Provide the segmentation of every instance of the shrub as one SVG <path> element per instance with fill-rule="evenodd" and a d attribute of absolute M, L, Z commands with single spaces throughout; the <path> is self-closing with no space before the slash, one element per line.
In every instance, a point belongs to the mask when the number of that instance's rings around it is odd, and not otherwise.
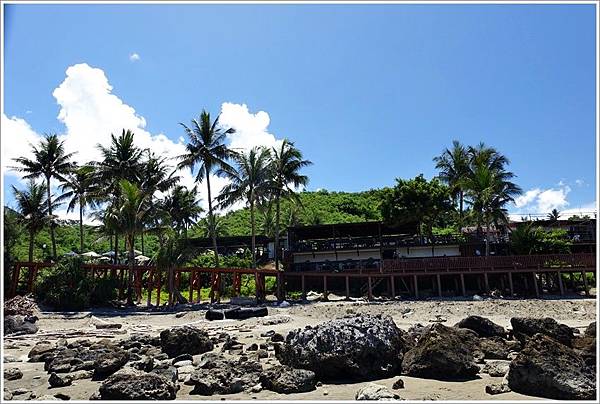
<path fill-rule="evenodd" d="M 38 279 L 36 287 L 36 295 L 41 302 L 56 309 L 63 310 L 80 310 L 89 306 L 91 292 L 93 288 L 91 280 L 82 268 L 82 260 L 76 257 L 74 258 L 63 258 L 53 267 L 45 271 L 41 275 Z"/>

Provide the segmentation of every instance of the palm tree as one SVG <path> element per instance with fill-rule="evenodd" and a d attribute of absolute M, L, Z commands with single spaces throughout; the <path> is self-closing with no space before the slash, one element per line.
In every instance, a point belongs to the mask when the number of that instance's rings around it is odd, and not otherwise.
<path fill-rule="evenodd" d="M 83 216 L 86 206 L 90 205 L 94 208 L 95 204 L 94 195 L 98 192 L 97 185 L 94 180 L 94 168 L 88 165 L 76 169 L 65 177 L 65 182 L 60 186 L 63 193 L 58 200 L 63 200 L 68 199 L 67 212 L 72 212 L 77 204 L 79 207 L 79 219 L 80 241 L 80 253 L 84 252 Z"/>
<path fill-rule="evenodd" d="M 251 149 L 248 153 L 240 154 L 234 157 L 237 167 L 221 168 L 219 174 L 229 179 L 230 183 L 225 186 L 217 198 L 221 206 L 226 207 L 230 206 L 239 201 L 245 201 L 250 209 L 251 222 L 252 250 L 252 262 L 253 268 L 256 268 L 256 250 L 255 237 L 256 233 L 255 224 L 255 207 L 266 200 L 269 194 L 271 187 L 271 171 L 270 166 L 271 154 L 269 150 L 263 147 L 256 147 Z"/>
<path fill-rule="evenodd" d="M 454 139 L 451 149 L 446 148 L 440 156 L 434 157 L 433 161 L 436 163 L 436 169 L 440 170 L 438 177 L 449 186 L 454 200 L 458 199 L 459 211 L 459 227 L 462 228 L 463 224 L 464 184 L 469 174 L 469 156 L 468 149 L 458 141 Z"/>
<path fill-rule="evenodd" d="M 470 175 L 465 184 L 467 196 L 479 223 L 485 224 L 486 228 L 486 255 L 489 255 L 490 230 L 492 223 L 497 226 L 500 224 L 508 224 L 508 213 L 505 207 L 509 202 L 514 202 L 514 197 L 521 193 L 521 188 L 511 181 L 515 174 L 504 170 L 494 169 L 487 165 L 480 163 L 472 168 Z"/>
<path fill-rule="evenodd" d="M 46 187 L 41 184 L 36 184 L 33 180 L 29 180 L 26 190 L 19 190 L 12 185 L 12 188 L 17 206 L 18 214 L 18 219 L 29 232 L 29 262 L 33 262 L 33 256 L 34 242 L 36 234 L 46 226 L 49 220 L 47 198 L 45 195 L 46 191 Z"/>
<path fill-rule="evenodd" d="M 215 120 L 211 122 L 210 114 L 203 110 L 200 116 L 200 120 L 193 119 L 191 122 L 191 128 L 181 123 L 190 141 L 186 146 L 186 153 L 179 156 L 180 162 L 178 168 L 189 168 L 193 171 L 197 165 L 198 168 L 195 180 L 199 183 L 206 179 L 208 198 L 209 217 L 213 218 L 209 221 L 214 224 L 214 215 L 212 201 L 210 181 L 210 176 L 213 171 L 221 169 L 230 170 L 233 168 L 226 162 L 236 154 L 225 145 L 226 136 L 235 132 L 233 128 L 226 129 L 219 126 L 219 115 Z M 219 267 L 219 261 L 217 247 L 216 232 L 212 228 L 211 233 L 216 267 Z"/>
<path fill-rule="evenodd" d="M 560 213 L 557 209 L 553 209 L 548 215 L 548 220 L 550 220 L 552 222 L 556 222 L 558 221 L 560 217 Z"/>
<path fill-rule="evenodd" d="M 64 176 L 74 167 L 70 160 L 75 153 L 66 153 L 64 147 L 64 142 L 59 141 L 57 134 L 46 134 L 37 147 L 32 145 L 33 159 L 29 159 L 25 157 L 20 157 L 13 160 L 21 165 L 14 168 L 18 171 L 26 173 L 24 178 L 31 179 L 36 179 L 40 177 L 44 177 L 46 181 L 47 202 L 47 212 L 50 219 L 50 233 L 51 237 L 53 258 L 56 259 L 57 254 L 56 251 L 55 226 L 53 218 L 53 206 L 51 192 L 51 179 L 54 178 L 64 181 Z"/>
<path fill-rule="evenodd" d="M 167 269 L 167 280 L 169 295 L 168 304 L 171 308 L 176 300 L 185 304 L 186 300 L 175 286 L 175 269 L 185 264 L 192 256 L 196 249 L 189 246 L 185 239 L 181 239 L 179 234 L 168 229 L 165 234 L 164 239 L 161 243 L 156 255 L 156 263 L 159 270 Z"/>
<path fill-rule="evenodd" d="M 134 133 L 129 130 L 123 129 L 120 136 L 111 135 L 111 142 L 109 148 L 99 144 L 96 147 L 100 150 L 102 157 L 102 161 L 90 163 L 96 170 L 96 182 L 99 187 L 99 192 L 94 196 L 98 203 L 109 203 L 111 209 L 115 212 L 119 210 L 119 199 L 121 190 L 120 181 L 125 179 L 131 183 L 139 183 L 142 170 L 142 161 L 143 151 L 134 145 Z M 116 264 L 118 261 L 118 232 L 115 227 L 114 259 Z"/>
<path fill-rule="evenodd" d="M 188 237 L 188 229 L 196 224 L 197 220 L 203 211 L 202 207 L 200 205 L 200 199 L 197 198 L 197 188 L 195 187 L 190 190 L 183 186 L 178 185 L 173 189 L 171 193 L 164 198 L 162 205 L 163 209 L 169 214 L 175 227 L 179 232 L 183 232 L 184 238 L 186 241 Z"/>
<path fill-rule="evenodd" d="M 156 192 L 164 193 L 173 188 L 181 178 L 176 175 L 174 171 L 170 170 L 166 162 L 166 158 L 158 157 L 147 149 L 147 157 L 141 166 L 141 181 L 140 185 L 142 192 L 149 196 L 146 200 L 149 204 L 154 205 L 153 197 Z M 145 253 L 144 248 L 144 234 L 147 223 L 143 223 L 143 228 L 140 235 L 141 241 L 141 247 L 142 255 Z"/>
<path fill-rule="evenodd" d="M 295 191 L 300 187 L 305 187 L 308 183 L 308 177 L 299 173 L 301 169 L 312 164 L 310 160 L 304 160 L 301 151 L 295 147 L 293 142 L 284 139 L 279 148 L 273 147 L 273 156 L 271 164 L 272 174 L 272 191 L 275 201 L 275 241 L 274 245 L 275 253 L 275 268 L 279 270 L 279 264 L 280 210 L 281 198 L 294 198 L 296 202 L 301 203 Z"/>
<path fill-rule="evenodd" d="M 133 304 L 132 295 L 134 263 L 135 258 L 134 245 L 136 235 L 142 230 L 145 217 L 148 211 L 148 205 L 146 202 L 147 195 L 143 193 L 137 185 L 126 180 L 119 181 L 120 189 L 120 194 L 117 212 L 117 221 L 119 230 L 125 235 L 128 252 L 128 261 L 129 267 L 127 295 L 127 304 Z"/>

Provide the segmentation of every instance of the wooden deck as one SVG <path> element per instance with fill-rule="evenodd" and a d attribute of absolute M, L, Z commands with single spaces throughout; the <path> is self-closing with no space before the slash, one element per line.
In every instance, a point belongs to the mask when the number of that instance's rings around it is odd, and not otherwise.
<path fill-rule="evenodd" d="M 433 295 L 442 296 L 454 291 L 456 295 L 467 295 L 468 289 L 477 293 L 488 292 L 493 288 L 508 291 L 512 297 L 517 289 L 525 294 L 540 296 L 544 286 L 548 289 L 553 286 L 562 296 L 568 289 L 581 289 L 589 293 L 587 274 L 592 272 L 595 283 L 597 269 L 596 254 L 587 253 L 583 254 L 568 254 L 474 257 L 447 257 L 397 260 L 385 260 L 379 269 L 361 269 L 330 272 L 318 271 L 293 272 L 243 268 L 219 268 L 185 267 L 175 269 L 175 284 L 180 291 L 189 290 L 189 302 L 200 303 L 200 292 L 203 287 L 210 287 L 210 298 L 213 302 L 221 286 L 223 276 L 232 276 L 233 295 L 240 295 L 242 275 L 254 277 L 257 300 L 262 301 L 266 297 L 265 277 L 270 276 L 276 277 L 276 294 L 280 300 L 285 299 L 286 290 L 300 290 L 305 298 L 308 286 L 322 290 L 325 296 L 331 291 L 344 291 L 347 298 L 358 293 L 372 299 L 375 291 L 392 298 L 399 296 L 422 297 L 424 289 Z M 153 266 L 133 266 L 133 288 L 137 302 L 141 303 L 143 289 L 147 291 L 146 305 L 152 305 L 152 294 L 156 296 L 156 305 L 160 304 L 160 293 L 166 275 Z M 16 262 L 13 267 L 9 297 L 15 295 L 19 289 L 19 285 L 25 283 L 24 291 L 33 292 L 38 272 L 55 265 L 51 263 L 33 262 Z M 126 265 L 96 264 L 84 264 L 83 268 L 94 278 L 115 278 L 119 280 L 119 297 L 123 298 L 130 268 Z M 184 285 L 181 279 L 184 273 L 189 274 Z M 568 282 L 564 279 L 563 274 L 568 274 Z M 476 286 L 468 288 L 472 283 Z"/>

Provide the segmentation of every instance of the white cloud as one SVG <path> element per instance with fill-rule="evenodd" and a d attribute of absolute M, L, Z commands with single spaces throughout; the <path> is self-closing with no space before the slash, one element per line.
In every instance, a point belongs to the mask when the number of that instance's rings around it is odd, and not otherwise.
<path fill-rule="evenodd" d="M 515 207 L 520 208 L 528 205 L 535 200 L 535 199 L 541 192 L 540 188 L 536 188 L 528 191 L 524 194 L 519 196 L 515 199 Z"/>
<path fill-rule="evenodd" d="M 569 206 L 569 203 L 567 197 L 571 190 L 569 186 L 564 184 L 557 188 L 542 189 L 540 188 L 534 188 L 527 191 L 522 195 L 516 198 L 514 204 L 520 213 L 546 214 L 555 209 L 562 211 Z M 519 214 L 514 214 L 510 217 L 519 217 Z"/>
<path fill-rule="evenodd" d="M 575 184 L 579 187 L 583 186 L 585 183 L 583 179 L 576 179 L 575 182 Z"/>
<path fill-rule="evenodd" d="M 259 111 L 254 114 L 250 112 L 246 104 L 236 104 L 227 102 L 222 104 L 220 117 L 219 121 L 221 126 L 234 128 L 236 132 L 228 136 L 230 143 L 230 147 L 238 150 L 248 150 L 256 146 L 274 147 L 280 144 L 281 140 L 276 139 L 274 135 L 268 132 L 268 126 L 270 123 L 270 118 L 268 113 L 264 111 Z"/>
<path fill-rule="evenodd" d="M 32 158 L 31 145 L 36 145 L 41 137 L 31 127 L 25 120 L 14 116 L 9 118 L 2 112 L 1 123 L 1 128 L 2 136 L 0 136 L 2 153 L 2 175 L 10 174 L 17 175 L 14 171 L 9 168 L 15 164 L 12 158 L 22 157 Z"/>
<path fill-rule="evenodd" d="M 132 62 L 139 61 L 140 59 L 140 58 L 139 54 L 135 53 L 131 53 L 133 54 L 130 54 L 129 59 Z"/>
<path fill-rule="evenodd" d="M 103 70 L 83 63 L 71 66 L 66 70 L 66 78 L 52 93 L 60 107 L 57 119 L 65 125 L 66 131 L 58 136 L 65 142 L 66 152 L 76 152 L 74 160 L 81 164 L 101 157 L 97 144 L 110 145 L 111 133 L 118 135 L 124 129 L 131 129 L 135 134 L 135 144 L 142 148 L 149 148 L 157 154 L 170 158 L 169 162 L 174 167 L 176 163 L 174 158 L 185 153 L 184 137 L 179 136 L 177 143 L 161 133 L 153 134 L 147 131 L 145 118 L 136 113 L 135 109 L 125 103 L 115 94 Z M 244 151 L 256 145 L 275 146 L 280 142 L 268 130 L 270 119 L 268 113 L 260 111 L 255 114 L 250 113 L 246 105 L 223 103 L 220 122 L 223 126 L 236 128 L 236 133 L 229 136 L 230 146 Z M 2 172 L 19 178 L 19 173 L 5 169 L 11 159 L 18 156 L 31 156 L 30 143 L 37 144 L 41 138 L 24 119 L 16 117 L 9 118 L 2 114 Z M 213 196 L 218 194 L 227 181 L 211 175 L 211 189 Z M 194 187 L 194 178 L 190 170 L 179 170 L 182 185 Z M 207 195 L 206 186 L 203 182 L 198 187 L 204 207 L 207 208 Z M 60 217 L 77 219 L 71 213 L 67 214 L 64 208 L 57 213 Z"/>

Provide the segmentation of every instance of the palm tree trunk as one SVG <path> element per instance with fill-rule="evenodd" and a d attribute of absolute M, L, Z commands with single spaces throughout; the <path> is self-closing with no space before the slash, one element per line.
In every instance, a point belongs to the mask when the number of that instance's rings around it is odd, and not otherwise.
<path fill-rule="evenodd" d="M 29 262 L 33 262 L 33 258 L 34 242 L 35 235 L 33 231 L 30 231 L 29 250 Z"/>
<path fill-rule="evenodd" d="M 52 246 L 52 253 L 53 259 L 56 259 L 57 255 L 56 248 L 56 244 L 54 226 L 54 222 L 52 218 L 52 204 L 51 197 L 50 180 L 50 176 L 46 176 L 47 190 L 47 197 L 48 213 L 51 219 L 50 222 L 50 231 Z"/>
<path fill-rule="evenodd" d="M 83 232 L 83 207 L 81 203 L 80 202 L 79 213 L 80 221 L 79 225 L 80 229 L 80 254 L 84 252 L 83 249 L 84 249 Z"/>
<path fill-rule="evenodd" d="M 114 252 L 114 264 L 117 265 L 118 263 L 118 235 L 119 234 L 115 233 L 115 237 Z"/>
<path fill-rule="evenodd" d="M 208 202 L 210 222 L 209 224 L 211 228 L 210 228 L 213 246 L 214 253 L 215 257 L 215 267 L 219 267 L 219 259 L 217 247 L 216 233 L 214 217 L 212 205 L 211 189 L 210 184 L 210 172 L 205 165 L 206 178 L 208 195 Z"/>
<path fill-rule="evenodd" d="M 458 230 L 462 232 L 463 222 L 463 211 L 464 195 L 463 190 L 460 190 L 459 193 L 460 202 L 459 209 L 459 223 L 460 229 Z"/>
<path fill-rule="evenodd" d="M 252 199 L 250 202 L 251 225 L 251 233 L 252 239 L 251 243 L 252 257 L 252 269 L 256 269 L 257 265 L 256 264 L 256 255 L 255 234 L 255 221 L 254 206 L 254 202 Z"/>
<path fill-rule="evenodd" d="M 486 256 L 489 256 L 490 248 L 490 223 L 486 221 Z"/>
<path fill-rule="evenodd" d="M 277 192 L 276 199 L 276 212 L 275 235 L 274 251 L 275 255 L 275 269 L 279 271 L 279 233 L 280 211 L 280 196 L 279 192 Z"/>
<path fill-rule="evenodd" d="M 134 234 L 130 234 L 127 239 L 129 246 L 129 252 L 128 256 L 129 260 L 128 264 L 129 264 L 128 282 L 127 289 L 127 305 L 133 305 L 133 290 L 134 268 Z"/>

